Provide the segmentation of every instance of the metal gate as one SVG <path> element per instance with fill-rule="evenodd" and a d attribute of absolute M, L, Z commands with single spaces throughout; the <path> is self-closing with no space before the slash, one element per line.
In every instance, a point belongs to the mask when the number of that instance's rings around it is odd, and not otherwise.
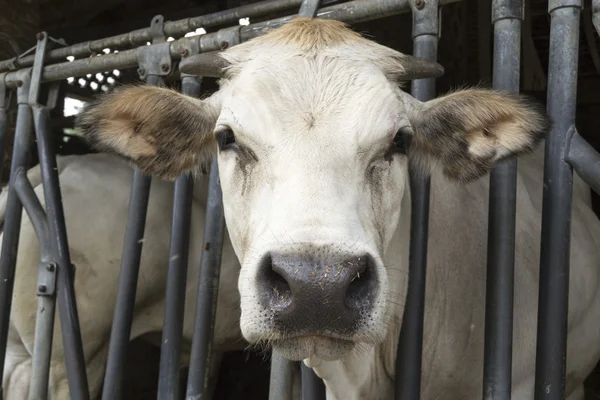
<path fill-rule="evenodd" d="M 164 22 L 161 16 L 154 17 L 150 27 L 122 35 L 48 50 L 51 40 L 45 32 L 38 34 L 37 47 L 23 56 L 0 63 L 0 136 L 4 144 L 7 91 L 16 90 L 18 113 L 0 265 L 0 373 L 4 367 L 22 208 L 35 226 L 41 250 L 37 288 L 38 306 L 30 399 L 47 399 L 55 300 L 58 306 L 70 393 L 73 399 L 89 399 L 73 282 L 76 271 L 70 260 L 55 155 L 50 145 L 50 111 L 57 100 L 57 81 L 112 69 L 136 67 L 148 84 L 158 86 L 173 68 L 173 61 L 198 53 L 236 45 L 289 22 L 298 8 L 302 16 L 335 19 L 353 23 L 409 12 L 413 14 L 414 55 L 436 61 L 439 32 L 439 6 L 456 0 L 355 0 L 320 8 L 320 1 L 272 0 L 175 22 Z M 564 398 L 572 174 L 574 169 L 596 192 L 600 191 L 600 155 L 575 131 L 576 73 L 560 75 L 560 71 L 578 71 L 579 19 L 583 0 L 550 0 L 548 6 L 551 22 L 547 109 L 555 123 L 546 141 L 535 394 L 535 400 Z M 512 325 L 516 198 L 516 158 L 504 162 L 492 172 L 490 187 L 484 377 L 482 399 L 510 399 L 511 383 Z M 397 357 L 396 399 L 419 399 L 426 273 L 430 179 L 411 176 L 412 205 L 409 286 Z M 134 175 L 102 399 L 121 399 L 124 365 L 130 334 L 151 180 L 136 169 Z M 174 399 L 180 396 L 178 383 L 193 181 L 188 173 L 176 179 L 171 234 L 171 256 L 168 268 L 158 399 Z M 210 362 L 222 244 L 225 230 L 217 165 L 214 158 L 211 166 L 205 235 L 206 245 L 203 250 L 186 399 L 205 398 L 207 372 Z M 521 31 L 523 0 L 493 0 L 494 47 L 493 88 L 514 92 L 519 90 Z M 273 353 L 271 373 L 271 399 L 289 399 L 291 390 L 291 364 Z M 39 152 L 46 208 L 39 203 L 25 172 L 34 132 Z M 235 26 L 196 37 L 181 36 L 197 28 L 236 23 L 240 17 L 252 17 L 289 10 L 290 16 L 246 26 Z M 303 399 L 325 399 L 324 384 L 310 369 L 302 364 Z M 423 102 L 435 97 L 435 78 L 412 81 L 412 95 Z M 182 75 L 182 92 L 193 97 L 200 94 L 200 78 Z M 130 50 L 88 58 L 111 46 L 140 46 Z M 593 21 L 600 32 L 600 0 L 593 0 Z M 48 84 L 48 101 L 40 103 L 42 84 Z M 561 390 L 545 391 L 548 384 Z M 76 59 L 71 62 L 60 62 L 71 56 Z M 167 42 L 168 36 L 183 38 Z"/>

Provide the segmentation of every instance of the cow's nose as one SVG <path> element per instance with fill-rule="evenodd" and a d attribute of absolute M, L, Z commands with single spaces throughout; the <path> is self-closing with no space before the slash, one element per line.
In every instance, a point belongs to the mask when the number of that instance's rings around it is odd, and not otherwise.
<path fill-rule="evenodd" d="M 263 258 L 259 280 L 263 304 L 273 312 L 274 322 L 284 331 L 289 334 L 350 333 L 357 328 L 360 317 L 366 316 L 372 307 L 377 288 L 373 259 L 367 255 L 358 255 L 338 256 L 335 260 L 325 261 L 315 257 L 305 256 L 301 257 L 284 255 L 271 254 Z"/>

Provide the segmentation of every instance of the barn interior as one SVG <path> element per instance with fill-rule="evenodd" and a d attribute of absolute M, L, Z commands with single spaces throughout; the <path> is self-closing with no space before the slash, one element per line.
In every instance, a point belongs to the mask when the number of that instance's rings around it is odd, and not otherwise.
<path fill-rule="evenodd" d="M 258 0 L 172 0 L 168 3 L 161 0 L 0 0 L 0 60 L 12 58 L 35 45 L 36 32 L 45 31 L 53 38 L 62 38 L 68 45 L 125 33 L 149 26 L 152 17 L 159 14 L 170 21 L 207 14 L 253 3 Z M 438 61 L 445 67 L 445 74 L 437 80 L 437 90 L 440 95 L 459 86 L 481 85 L 490 86 L 492 81 L 493 29 L 491 18 L 491 1 L 464 0 L 448 3 L 442 7 L 441 30 Z M 100 93 L 111 90 L 116 86 L 140 81 L 137 69 L 133 68 L 72 78 L 61 83 L 59 101 L 51 116 L 57 154 L 81 154 L 91 152 L 72 127 L 79 108 Z M 584 0 L 580 32 L 577 102 L 577 127 L 580 134 L 596 149 L 600 149 L 600 39 L 592 23 L 591 0 Z M 521 72 L 521 91 L 545 102 L 547 93 L 550 20 L 547 1 L 527 0 L 525 6 L 522 35 Z M 215 390 L 215 399 L 268 399 L 269 352 L 249 350 L 227 355 L 223 362 Z M 140 340 L 131 343 L 128 359 L 126 397 L 133 400 L 156 398 L 160 349 Z M 389 47 L 412 55 L 412 21 L 410 13 L 352 25 L 354 29 Z M 8 181 L 16 116 L 16 108 L 14 98 L 8 112 L 8 134 L 1 180 L 4 186 Z M 588 380 L 586 399 L 600 399 L 600 367 Z M 259 18 L 240 18 L 239 24 L 253 23 L 295 13 L 294 8 L 285 12 L 264 15 Z M 202 92 L 209 93 L 217 88 L 214 79 L 204 78 Z M 600 212 L 600 198 L 593 192 L 595 212 Z M 35 144 L 32 148 L 32 167 L 37 161 Z M 216 31 L 227 26 L 212 26 L 207 31 Z M 105 49 L 105 53 L 112 52 L 119 49 Z M 330 0 L 321 4 L 338 3 Z M 173 80 L 169 84 L 178 84 Z"/>

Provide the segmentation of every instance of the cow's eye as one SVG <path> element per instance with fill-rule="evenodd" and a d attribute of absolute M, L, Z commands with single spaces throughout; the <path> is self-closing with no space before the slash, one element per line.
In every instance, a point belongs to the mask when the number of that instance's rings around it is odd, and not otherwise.
<path fill-rule="evenodd" d="M 225 129 L 216 133 L 215 136 L 220 150 L 223 151 L 230 148 L 236 144 L 236 139 L 234 133 L 231 129 Z"/>
<path fill-rule="evenodd" d="M 396 134 L 393 140 L 391 151 L 393 153 L 395 153 L 406 154 L 406 150 L 405 135 L 410 134 L 409 129 L 410 128 L 401 128 Z"/>

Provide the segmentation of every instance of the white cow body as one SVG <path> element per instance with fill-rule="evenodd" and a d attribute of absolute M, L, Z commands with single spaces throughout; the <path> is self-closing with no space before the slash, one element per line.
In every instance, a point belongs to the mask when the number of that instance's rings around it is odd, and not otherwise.
<path fill-rule="evenodd" d="M 421 104 L 398 88 L 398 81 L 409 79 L 415 60 L 353 35 L 335 22 L 295 20 L 279 31 L 224 51 L 222 57 L 228 64 L 218 93 L 201 102 L 162 88 L 136 87 L 109 95 L 82 112 L 79 124 L 96 148 L 123 155 L 147 173 L 169 179 L 197 167 L 201 159 L 217 151 L 229 240 L 223 253 L 226 271 L 236 271 L 234 259 L 240 259 L 241 275 L 223 273 L 219 302 L 221 334 L 234 338 L 241 332 L 250 343 L 268 343 L 287 358 L 306 361 L 326 382 L 329 400 L 392 399 L 396 349 L 407 284 L 410 205 L 407 157 L 415 157 L 417 168 L 429 168 L 431 160 L 440 164 L 443 174 L 433 169 L 423 363 L 423 400 L 480 398 L 483 357 L 488 188 L 486 174 L 503 156 L 523 154 L 539 146 L 535 153 L 521 157 L 519 165 L 515 286 L 513 400 L 530 400 L 533 396 L 541 216 L 543 148 L 539 145 L 548 125 L 540 112 L 518 97 L 482 90 L 464 90 Z M 72 256 L 79 268 L 76 278 L 82 327 L 93 327 L 84 342 L 89 356 L 106 348 L 117 275 L 92 266 L 87 274 L 77 257 L 118 265 L 122 247 L 111 241 L 124 235 L 107 216 L 125 220 L 130 171 L 112 181 L 111 169 L 90 167 L 61 175 L 63 182 L 73 181 L 72 189 L 63 187 Z M 600 357 L 600 299 L 598 295 L 600 223 L 591 209 L 588 189 L 577 179 L 573 202 L 567 389 L 569 400 L 582 400 L 582 383 Z M 160 330 L 163 311 L 163 290 L 166 273 L 171 192 L 164 189 L 148 213 L 156 221 L 146 225 L 146 266 L 141 278 L 134 333 Z M 29 291 L 17 302 L 24 307 L 13 324 L 26 345 L 31 347 L 35 307 L 33 278 L 17 277 L 17 297 L 26 283 Z M 98 203 L 94 213 L 106 219 L 91 233 L 87 207 Z M 409 154 L 396 142 L 400 132 L 413 135 Z M 201 243 L 202 217 L 194 217 L 194 243 Z M 234 286 L 238 285 L 241 314 L 225 314 L 235 306 Z M 97 200 L 98 193 L 108 193 L 108 180 L 121 195 Z M 35 253 L 24 265 L 35 272 L 38 258 Z M 99 381 L 102 368 L 96 366 L 90 380 Z M 90 190 L 85 194 L 77 187 L 84 182 Z M 190 259 L 197 260 L 199 249 L 194 248 Z M 24 234 L 34 241 L 30 227 Z"/>
<path fill-rule="evenodd" d="M 102 384 L 114 309 L 133 169 L 118 157 L 106 154 L 90 154 L 82 156 L 58 157 L 61 185 L 71 259 L 76 268 L 75 287 L 90 388 L 93 399 L 97 396 Z M 131 334 L 131 339 L 152 333 L 151 341 L 155 341 L 163 326 L 164 294 L 169 254 L 169 241 L 172 207 L 173 185 L 155 178 L 152 183 L 137 292 L 135 311 Z M 29 219 L 24 214 L 20 239 L 10 327 L 11 337 L 9 344 L 3 384 L 5 400 L 22 400 L 27 398 L 31 373 L 31 356 L 33 349 L 37 300 L 35 296 L 39 255 L 37 239 Z M 244 347 L 239 328 L 239 297 L 235 288 L 239 267 L 226 236 L 223 253 L 223 259 L 215 333 L 215 351 L 223 351 Z M 191 341 L 204 228 L 204 212 L 208 177 L 199 177 L 196 181 L 193 205 L 185 308 L 183 356 L 185 362 Z M 52 356 L 52 366 L 49 399 L 69 399 L 57 306 L 57 311 Z M 39 182 L 39 166 L 29 172 L 30 180 Z M 43 200 L 42 185 L 34 185 L 39 198 Z"/>

